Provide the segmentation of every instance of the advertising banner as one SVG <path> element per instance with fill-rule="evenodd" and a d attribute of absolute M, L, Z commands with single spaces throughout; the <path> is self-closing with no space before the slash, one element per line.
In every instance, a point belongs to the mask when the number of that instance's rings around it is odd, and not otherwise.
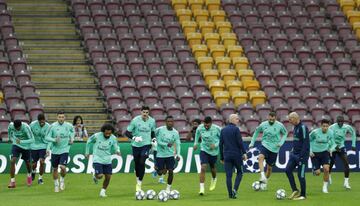
<path fill-rule="evenodd" d="M 91 155 L 88 161 L 85 157 L 85 143 L 74 143 L 70 149 L 68 165 L 68 171 L 71 173 L 89 173 L 93 170 L 92 163 L 92 159 Z M 200 172 L 200 164 L 199 149 L 196 151 L 193 150 L 193 143 L 186 142 L 181 144 L 181 159 L 177 163 L 175 171 L 177 174 L 178 172 L 189 173 Z M 120 143 L 121 152 L 121 156 L 113 155 L 113 173 L 134 173 L 134 166 L 132 153 L 132 149 L 130 143 Z M 282 146 L 277 158 L 276 165 L 273 169 L 274 172 L 283 172 L 289 159 L 290 153 L 292 146 L 292 142 L 288 141 Z M 0 143 L 0 173 L 9 173 L 11 154 L 11 149 L 12 145 L 9 143 Z M 360 171 L 360 145 L 357 141 L 356 151 L 350 150 L 351 146 L 351 142 L 347 141 L 345 145 L 348 150 L 347 152 L 350 164 L 351 171 Z M 248 160 L 244 162 L 244 172 L 259 172 L 257 157 L 258 158 L 259 151 L 255 148 L 248 151 Z M 152 153 L 146 162 L 146 173 L 151 173 L 154 169 L 153 155 L 152 157 Z M 16 163 L 16 173 L 22 173 L 26 171 L 24 161 L 19 159 Z M 50 157 L 47 157 L 45 163 L 46 163 L 45 170 L 46 174 L 51 172 L 51 166 Z M 343 165 L 339 158 L 333 171 L 343 171 Z M 220 173 L 224 171 L 223 167 L 218 158 L 217 168 Z M 308 168 L 309 170 L 313 167 L 309 158 Z M 259 145 L 261 142 L 257 142 L 255 146 Z M 246 142 L 246 148 L 249 143 L 250 142 Z"/>

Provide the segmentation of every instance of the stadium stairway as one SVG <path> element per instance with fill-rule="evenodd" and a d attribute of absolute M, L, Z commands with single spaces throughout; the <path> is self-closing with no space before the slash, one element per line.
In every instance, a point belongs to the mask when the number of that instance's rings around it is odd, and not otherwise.
<path fill-rule="evenodd" d="M 66 2 L 61 0 L 39 0 L 35 1 L 17 0 L 9 0 L 7 3 L 12 15 L 15 31 L 25 54 L 31 74 L 32 81 L 35 83 L 49 121 L 52 122 L 56 120 L 56 112 L 63 109 L 67 115 L 67 119 L 70 123 L 75 115 L 81 115 L 89 133 L 91 134 L 98 130 L 104 122 L 110 121 L 107 113 L 102 94 L 99 92 L 97 80 L 92 71 L 74 24 Z"/>

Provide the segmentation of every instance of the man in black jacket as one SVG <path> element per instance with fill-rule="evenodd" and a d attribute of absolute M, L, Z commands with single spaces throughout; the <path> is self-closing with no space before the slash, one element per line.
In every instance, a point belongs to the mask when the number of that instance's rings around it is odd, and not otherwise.
<path fill-rule="evenodd" d="M 220 146 L 219 144 L 220 149 L 221 163 L 223 163 L 226 174 L 226 182 L 229 198 L 236 199 L 238 189 L 242 178 L 243 170 L 242 171 L 243 160 L 247 160 L 246 152 L 241 135 L 240 130 L 237 126 L 239 122 L 239 118 L 237 114 L 231 114 L 229 117 L 229 124 L 221 130 L 220 139 Z M 234 185 L 234 188 L 232 188 L 232 176 L 235 167 L 237 172 L 237 173 Z"/>

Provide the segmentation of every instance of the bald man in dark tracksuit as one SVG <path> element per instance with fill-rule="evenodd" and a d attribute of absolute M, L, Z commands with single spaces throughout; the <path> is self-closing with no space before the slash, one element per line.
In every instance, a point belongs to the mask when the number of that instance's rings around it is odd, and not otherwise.
<path fill-rule="evenodd" d="M 236 125 L 239 123 L 239 117 L 235 114 L 231 114 L 229 118 L 229 124 L 221 130 L 220 139 L 220 145 L 219 143 L 220 151 L 221 161 L 224 165 L 224 167 L 226 174 L 226 182 L 229 198 L 236 199 L 239 186 L 242 178 L 243 170 L 242 171 L 243 160 L 247 160 L 246 152 L 241 135 L 240 130 Z M 232 188 L 232 176 L 235 167 L 237 173 L 234 185 L 234 188 Z"/>

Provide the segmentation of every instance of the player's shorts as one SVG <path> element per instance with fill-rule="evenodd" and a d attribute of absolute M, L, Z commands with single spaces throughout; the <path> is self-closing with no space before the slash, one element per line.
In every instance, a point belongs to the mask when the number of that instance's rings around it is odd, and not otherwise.
<path fill-rule="evenodd" d="M 40 159 L 45 159 L 46 153 L 46 149 L 40 149 L 38 150 L 31 150 L 31 157 L 33 162 L 36 162 Z"/>
<path fill-rule="evenodd" d="M 339 150 L 335 150 L 332 154 L 332 156 L 330 158 L 332 162 L 335 162 L 336 156 L 340 156 L 339 157 L 343 156 L 347 156 L 347 152 L 345 147 L 340 148 Z"/>
<path fill-rule="evenodd" d="M 145 145 L 141 147 L 134 147 L 133 145 L 132 149 L 134 158 L 146 157 L 146 159 L 149 155 L 151 147 L 151 145 Z"/>
<path fill-rule="evenodd" d="M 57 168 L 59 165 L 63 165 L 66 166 L 68 162 L 68 159 L 69 153 L 65 153 L 61 154 L 52 154 L 51 157 L 51 163 L 53 168 Z"/>
<path fill-rule="evenodd" d="M 277 157 L 277 153 L 272 152 L 262 145 L 258 148 L 260 152 L 260 154 L 263 154 L 265 158 L 267 164 L 271 166 L 274 166 L 276 162 Z"/>
<path fill-rule="evenodd" d="M 153 151 L 153 159 L 154 157 L 153 161 L 154 159 L 154 164 L 156 168 L 158 168 L 157 161 L 157 156 L 156 158 L 157 154 L 157 151 Z"/>
<path fill-rule="evenodd" d="M 313 165 L 313 169 L 316 170 L 320 169 L 321 166 L 325 164 L 330 164 L 330 155 L 328 151 L 324 151 L 322 152 L 314 152 L 314 154 L 315 156 L 311 158 L 312 163 Z"/>
<path fill-rule="evenodd" d="M 169 170 L 173 170 L 175 167 L 175 161 L 174 157 L 167 157 L 161 158 L 160 157 L 156 158 L 156 159 L 158 170 L 168 169 Z"/>
<path fill-rule="evenodd" d="M 14 157 L 19 158 L 21 154 L 21 159 L 23 159 L 25 161 L 29 161 L 30 159 L 30 150 L 27 150 L 15 145 L 12 145 L 12 157 Z"/>
<path fill-rule="evenodd" d="M 107 164 L 93 163 L 93 167 L 95 171 L 95 173 L 96 175 L 101 174 L 110 174 L 111 176 L 112 172 L 112 164 Z"/>
<path fill-rule="evenodd" d="M 200 160 L 201 164 L 206 164 L 215 165 L 217 160 L 217 156 L 214 156 L 207 153 L 203 151 L 201 151 L 200 154 Z"/>

